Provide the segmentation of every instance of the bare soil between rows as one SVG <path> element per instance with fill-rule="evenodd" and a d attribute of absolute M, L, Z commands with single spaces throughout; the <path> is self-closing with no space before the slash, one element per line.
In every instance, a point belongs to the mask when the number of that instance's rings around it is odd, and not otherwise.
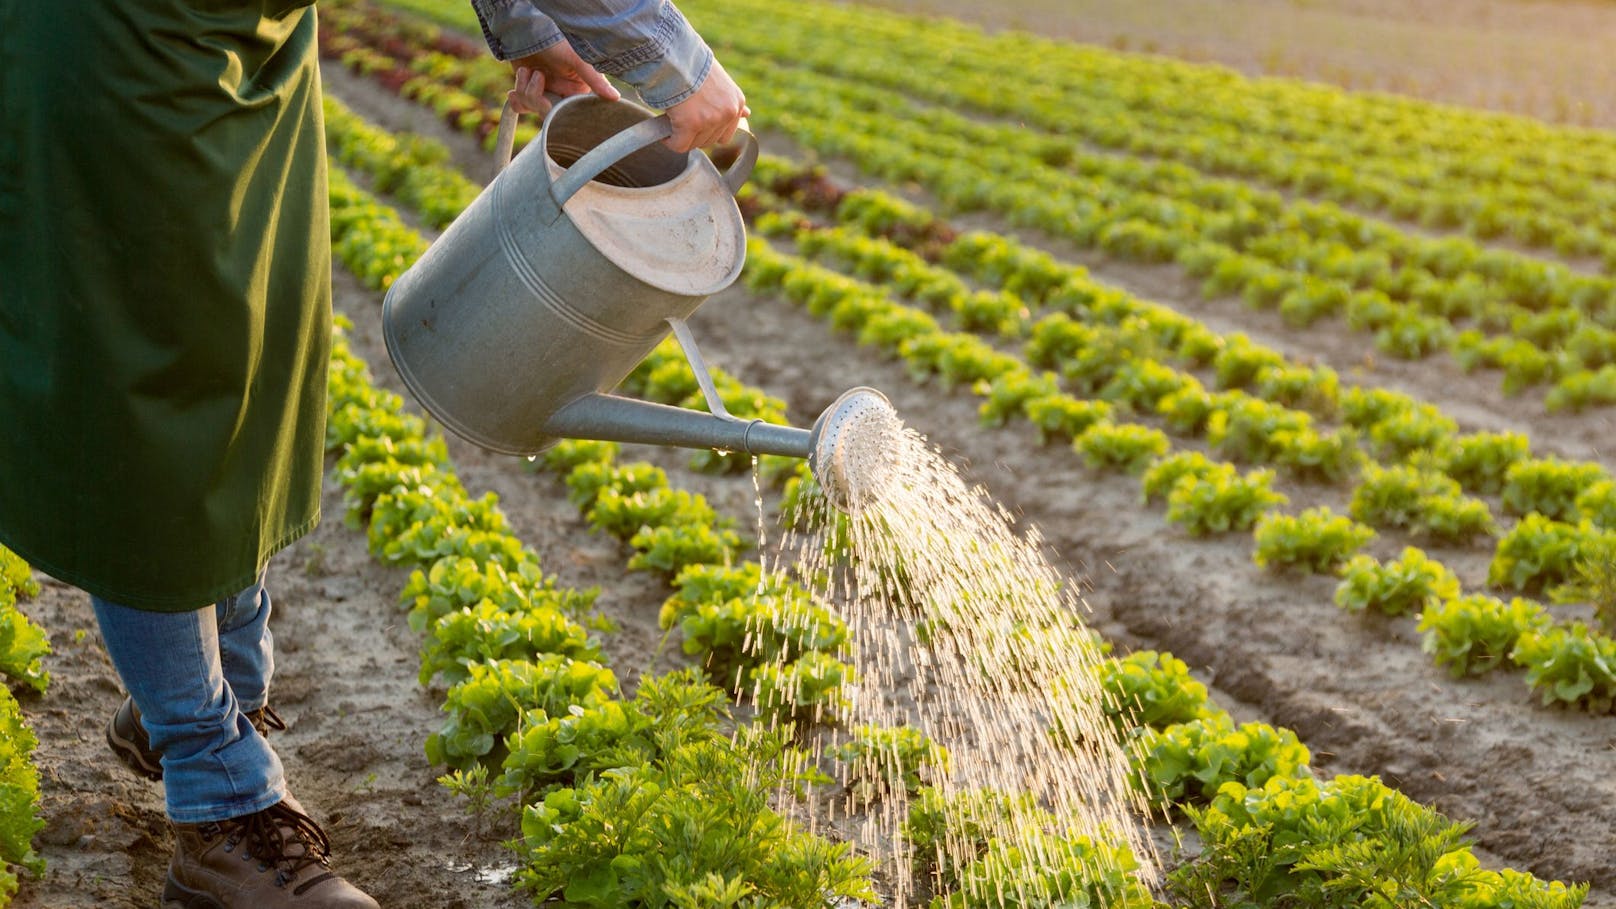
<path fill-rule="evenodd" d="M 1616 907 L 1616 719 L 1539 708 L 1517 673 L 1470 681 L 1452 681 L 1420 652 L 1412 620 L 1359 619 L 1335 609 L 1330 579 L 1269 576 L 1251 564 L 1248 536 L 1192 541 L 1139 502 L 1135 480 L 1087 472 L 1065 448 L 1039 446 L 1030 428 L 980 429 L 973 397 L 912 383 L 900 365 L 830 334 L 824 324 L 784 303 L 734 289 L 709 300 L 691 322 L 711 363 L 788 401 L 799 425 L 809 421 L 844 388 L 865 383 L 886 391 L 902 415 L 1047 541 L 1050 555 L 1085 585 L 1093 625 L 1121 646 L 1165 648 L 1189 662 L 1235 715 L 1292 727 L 1303 737 L 1322 771 L 1378 774 L 1415 798 L 1469 821 L 1486 860 L 1551 878 L 1594 882 L 1589 907 Z M 271 564 L 279 671 L 270 698 L 291 726 L 274 738 L 293 789 L 333 836 L 338 868 L 390 907 L 515 907 L 532 902 L 505 884 L 512 858 L 497 841 L 513 830 L 510 816 L 476 819 L 438 785 L 420 744 L 440 724 L 441 693 L 417 684 L 418 642 L 396 601 L 406 573 L 371 560 L 362 533 L 342 526 L 341 491 L 328 481 L 323 524 Z M 101 730 L 122 696 L 83 594 L 47 579 L 42 595 L 23 608 L 52 633 L 51 689 L 24 707 L 38 735 L 46 827 L 38 843 L 51 867 L 42 881 L 25 881 L 16 906 L 58 909 L 155 906 L 170 845 L 159 786 L 132 777 L 107 752 Z M 628 684 L 642 672 L 678 664 L 655 624 L 664 590 L 653 577 L 626 571 L 616 543 L 588 531 L 553 479 L 532 473 L 523 462 L 453 444 L 457 467 L 468 490 L 496 492 L 515 531 L 565 584 L 601 587 L 600 608 L 620 625 L 606 640 L 611 665 Z M 384 385 L 399 390 L 379 337 L 380 296 L 337 274 L 338 308 L 356 321 L 352 341 Z M 677 454 L 630 450 L 628 457 L 651 457 L 749 528 L 756 519 L 752 479 L 685 476 Z M 1442 404 L 1463 402 L 1485 413 L 1489 379 L 1446 374 L 1440 366 L 1409 364 L 1396 377 Z M 441 134 L 430 117 L 353 86 L 333 72 L 327 78 L 350 105 L 387 126 Z M 1534 441 L 1577 451 L 1598 443 L 1569 426 L 1531 420 Z M 1131 284 L 1142 275 L 1092 259 L 1096 274 Z M 467 141 L 448 136 L 463 161 L 482 160 Z M 1300 340 L 1278 331 L 1264 340 L 1293 351 Z M 1153 298 L 1195 310 L 1194 302 L 1160 294 Z"/>

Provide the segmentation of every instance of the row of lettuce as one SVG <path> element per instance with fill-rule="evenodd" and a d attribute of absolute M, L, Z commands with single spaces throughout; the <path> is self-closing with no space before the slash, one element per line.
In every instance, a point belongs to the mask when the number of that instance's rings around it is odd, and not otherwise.
<path fill-rule="evenodd" d="M 1079 392 L 1137 409 L 1158 409 L 1173 428 L 1197 433 L 1204 423 L 1210 442 L 1229 458 L 1280 468 L 1304 478 L 1340 479 L 1357 469 L 1361 456 L 1351 437 L 1361 433 L 1372 452 L 1395 465 L 1366 477 L 1360 517 L 1387 529 L 1406 528 L 1443 545 L 1499 531 L 1485 503 L 1460 493 L 1501 494 L 1504 510 L 1519 517 L 1535 513 L 1564 524 L 1608 524 L 1616 497 L 1606 473 L 1596 465 L 1530 457 L 1526 438 L 1514 433 L 1459 435 L 1453 420 L 1404 396 L 1349 389 L 1344 397 L 1333 370 L 1290 365 L 1280 354 L 1237 334 L 1221 339 L 1196 322 L 1086 280 L 1086 274 L 1002 237 L 978 234 L 957 239 L 939 253 L 943 265 L 1005 289 L 999 293 L 973 293 L 959 278 L 889 244 L 841 231 L 815 231 L 795 238 L 805 253 L 843 263 L 932 306 L 948 308 L 961 327 L 1026 340 L 1026 358 L 1039 367 L 1054 368 Z M 965 340 L 944 342 L 934 353 L 944 382 L 971 383 L 995 369 L 991 354 Z M 899 227 L 932 234 L 929 215 L 888 204 L 884 194 L 859 194 L 868 203 L 849 213 L 861 231 Z M 1014 410 L 1019 398 L 1036 398 L 1052 379 L 1042 373 L 1025 382 L 1002 382 L 995 404 Z M 1032 415 L 1036 423 L 1076 429 L 1100 413 L 1039 407 Z M 1213 372 L 1217 394 L 1210 393 L 1188 370 L 1199 367 Z M 1313 421 L 1343 418 L 1344 426 L 1323 430 Z M 435 206 L 434 222 L 459 199 Z M 1053 312 L 1035 322 L 1029 314 L 1041 307 Z M 1529 577 L 1509 586 L 1542 586 Z M 1549 528 L 1557 538 L 1569 536 L 1564 528 Z"/>
<path fill-rule="evenodd" d="M 1259 725 L 1238 726 L 1209 705 L 1181 663 L 1148 652 L 1107 664 L 1107 678 L 1120 703 L 1138 704 L 1160 729 L 1139 769 L 1140 784 L 1194 812 L 1209 845 L 1200 858 L 1175 872 L 1175 886 L 1191 901 L 1231 888 L 1254 895 L 1388 893 L 1411 887 L 1477 906 L 1531 899 L 1546 905 L 1577 905 L 1583 890 L 1538 882 L 1524 874 L 1481 871 L 1462 842 L 1463 827 L 1447 822 L 1370 779 L 1346 778 L 1320 783 L 1307 771 L 1307 753 L 1290 734 Z M 847 677 L 837 658 L 846 630 L 799 592 L 770 586 L 755 566 L 648 558 L 662 526 L 686 526 L 694 539 L 724 535 L 726 529 L 701 499 L 668 489 L 665 474 L 647 465 L 618 466 L 611 445 L 565 442 L 545 457 L 594 525 L 625 539 L 636 553 L 630 563 L 666 573 L 676 589 L 663 611 L 663 625 L 681 627 L 687 651 L 700 658 L 716 681 L 750 694 L 755 708 L 780 720 L 833 719 L 839 700 L 832 682 Z M 1009 810 L 1017 795 L 984 793 L 953 799 L 919 789 L 908 832 L 917 860 L 940 889 L 959 888 L 942 905 L 1003 905 L 1006 893 L 1024 894 L 1040 905 L 1083 893 L 1112 905 L 1151 905 L 1133 879 L 1095 880 L 1077 870 L 1090 867 L 1095 843 L 1071 841 L 1035 856 L 985 839 L 977 843 L 976 860 L 958 868 L 943 861 L 942 843 L 989 829 L 988 813 Z M 918 786 L 923 763 L 937 764 L 938 750 L 904 730 L 858 730 L 845 751 L 851 785 L 872 789 Z M 551 826 L 538 833 L 529 822 L 527 848 L 571 827 L 580 770 L 602 771 L 601 758 L 585 759 L 592 747 L 612 752 L 612 734 L 597 728 L 584 746 L 565 752 L 572 763 L 540 759 L 518 763 L 558 773 L 529 779 L 535 791 L 554 785 L 525 814 Z M 695 384 L 673 348 L 663 348 L 630 379 L 634 391 L 668 402 L 687 402 Z M 429 747 L 435 755 L 469 761 L 459 772 L 473 775 L 497 751 L 498 734 L 479 726 L 468 735 L 455 716 Z M 584 868 L 589 887 L 568 888 L 565 895 L 592 905 L 637 905 L 658 900 L 640 890 L 591 890 L 611 875 Z M 1238 860 L 1263 835 L 1285 843 L 1300 830 L 1315 831 L 1296 844 L 1276 851 L 1268 873 L 1255 878 Z M 1370 853 L 1416 849 L 1442 858 L 1418 872 L 1351 860 L 1366 845 Z M 577 732 L 525 724 L 507 710 L 506 752 L 518 753 L 531 729 L 541 742 L 580 742 Z M 709 905 L 744 905 L 758 893 L 751 878 L 707 879 Z M 777 405 L 759 392 L 727 385 L 732 410 L 752 405 L 762 414 Z M 333 222 L 351 233 L 337 244 L 354 251 L 384 245 L 355 238 L 372 230 L 334 212 Z M 805 662 L 810 656 L 837 670 L 829 675 L 801 671 L 781 685 L 775 668 Z M 622 816 L 644 817 L 644 804 L 615 789 Z M 342 192 L 375 215 L 382 211 L 345 183 Z M 1366 826 L 1344 821 L 1367 807 L 1377 819 Z M 386 284 L 386 270 L 356 266 L 378 286 Z M 506 789 L 521 787 L 508 758 L 503 764 Z M 705 466 L 724 470 L 736 460 L 708 456 Z M 585 850 L 575 839 L 566 839 L 567 854 L 579 859 Z M 659 899 L 683 905 L 683 897 L 665 888 Z M 402 230 L 396 223 L 372 232 L 389 237 Z M 728 547 L 699 545 L 700 559 Z M 1204 811 L 1194 807 L 1220 795 L 1225 800 Z M 824 905 L 823 895 L 787 905 Z M 640 869 L 642 858 L 608 863 Z M 801 760 L 780 749 L 773 760 Z M 760 649 L 744 645 L 747 638 L 765 642 Z M 649 818 L 648 836 L 661 829 Z M 334 133 L 334 150 L 346 141 Z"/>
<path fill-rule="evenodd" d="M 1345 573 L 1337 600 L 1349 609 L 1420 613 L 1426 649 L 1457 674 L 1481 673 L 1514 660 L 1543 700 L 1606 713 L 1616 700 L 1616 641 L 1585 623 L 1554 623 L 1545 609 L 1517 597 L 1507 602 L 1487 594 L 1462 595 L 1450 572 L 1415 548 L 1384 564 L 1358 551 L 1376 537 L 1376 527 L 1454 544 L 1497 532 L 1488 505 L 1461 489 L 1499 493 L 1507 511 L 1525 516 L 1497 540 L 1488 576 L 1491 587 L 1527 593 L 1554 592 L 1595 603 L 1605 623 L 1616 617 L 1616 578 L 1609 577 L 1616 546 L 1611 500 L 1616 487 L 1600 465 L 1528 457 L 1527 439 L 1513 434 L 1459 435 L 1402 394 L 1352 388 L 1339 396 L 1349 435 L 1344 445 L 1321 443 L 1304 419 L 1286 423 L 1284 409 L 1238 392 L 1207 393 L 1194 379 L 1128 355 L 1136 346 L 1080 330 L 1067 355 L 1087 371 L 1092 399 L 1064 391 L 1053 376 L 1033 371 L 1048 344 L 1035 329 L 1025 359 L 999 350 L 974 332 L 949 332 L 929 311 L 897 301 L 888 288 L 857 280 L 754 240 L 746 276 L 751 287 L 792 300 L 864 343 L 901 358 L 915 377 L 980 394 L 984 423 L 1030 420 L 1045 438 L 1066 441 L 1093 467 L 1140 473 L 1143 500 L 1166 500 L 1168 520 L 1196 535 L 1250 530 L 1257 564 L 1273 569 Z M 1288 497 L 1273 488 L 1277 474 L 1268 466 L 1245 471 L 1190 447 L 1175 451 L 1167 432 L 1126 417 L 1147 414 L 1232 460 L 1275 466 L 1303 479 L 1339 479 L 1360 470 L 1361 454 L 1350 439 L 1361 431 L 1391 464 L 1364 463 L 1346 516 L 1321 505 L 1292 515 L 1281 510 Z M 1092 310 L 1127 310 L 1137 329 L 1177 338 L 1181 350 L 1197 344 L 1195 325 L 1158 308 L 1139 316 L 1140 302 L 1111 291 Z M 758 219 L 763 231 L 778 226 L 801 245 L 814 232 L 798 216 Z M 1110 372 L 1092 369 L 1095 359 L 1111 359 Z M 998 262 L 999 281 L 1019 274 Z M 1325 388 L 1316 381 L 1298 386 L 1313 395 Z M 850 195 L 842 205 L 856 211 L 865 203 Z M 957 324 L 972 318 L 944 305 Z M 1048 324 L 1075 326 L 1060 312 Z M 1264 371 L 1240 367 L 1252 383 Z M 905 295 L 926 300 L 926 291 L 910 288 Z M 1283 383 L 1284 366 L 1274 366 L 1275 384 Z"/>
<path fill-rule="evenodd" d="M 39 816 L 40 800 L 38 769 L 32 757 L 38 741 L 25 719 L 12 686 L 19 686 L 27 696 L 44 694 L 50 676 L 42 661 L 51 652 L 46 634 L 17 608 L 19 601 L 39 595 L 39 588 L 27 563 L 5 548 L 0 546 L 0 674 L 6 681 L 0 688 L 0 908 L 9 904 L 19 888 L 19 872 L 26 871 L 36 876 L 44 873 L 45 862 L 32 848 L 32 838 L 44 825 Z"/>
<path fill-rule="evenodd" d="M 1253 307 L 1275 310 L 1291 325 L 1306 326 L 1325 316 L 1341 316 L 1349 328 L 1372 333 L 1376 347 L 1392 356 L 1417 358 L 1446 349 L 1465 370 L 1497 369 L 1506 394 L 1552 382 L 1545 400 L 1551 409 L 1574 410 L 1616 402 L 1616 281 L 1460 238 L 1428 238 L 1347 213 L 1334 205 L 1297 202 L 1232 181 L 1207 178 L 1180 164 L 1143 162 L 1107 153 L 1087 153 L 1027 131 L 1022 124 L 991 122 L 911 99 L 913 92 L 870 83 L 869 58 L 830 53 L 815 67 L 798 66 L 795 50 L 781 58 L 781 33 L 729 16 L 714 25 L 733 42 L 731 67 L 760 99 L 756 124 L 780 129 L 819 153 L 850 158 L 874 176 L 925 186 L 944 204 L 963 211 L 990 210 L 1018 223 L 1130 260 L 1173 263 L 1200 282 L 1206 297 L 1240 296 Z M 330 53 L 437 110 L 459 127 L 487 136 L 501 100 L 500 67 L 470 47 L 460 55 L 387 41 L 388 21 L 350 10 L 355 27 L 332 39 Z"/>
<path fill-rule="evenodd" d="M 948 21 L 921 20 L 845 5 L 758 0 L 721 4 L 696 1 L 685 5 L 706 35 L 725 46 L 854 77 L 866 84 L 1018 124 L 1056 146 L 1084 144 L 1129 155 L 1180 162 L 1197 168 L 1490 239 L 1504 236 L 1521 244 L 1616 264 L 1616 194 L 1608 183 L 1611 159 L 1599 165 L 1600 148 L 1616 150 L 1608 135 L 1550 128 L 1529 121 L 1269 80 L 1253 82 L 1222 69 L 1128 55 L 1014 34 L 989 34 Z M 954 60 L 969 58 L 982 79 L 963 86 L 941 77 Z"/>

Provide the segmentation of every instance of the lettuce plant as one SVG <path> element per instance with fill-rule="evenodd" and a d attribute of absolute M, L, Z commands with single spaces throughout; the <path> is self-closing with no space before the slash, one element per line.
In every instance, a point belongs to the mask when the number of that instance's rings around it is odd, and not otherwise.
<path fill-rule="evenodd" d="M 1321 506 L 1305 510 L 1296 516 L 1271 511 L 1258 519 L 1254 532 L 1255 541 L 1254 560 L 1259 566 L 1273 570 L 1282 570 L 1293 567 L 1312 573 L 1324 573 L 1333 571 L 1376 535 L 1373 529 L 1343 516 L 1334 514 L 1329 508 Z"/>

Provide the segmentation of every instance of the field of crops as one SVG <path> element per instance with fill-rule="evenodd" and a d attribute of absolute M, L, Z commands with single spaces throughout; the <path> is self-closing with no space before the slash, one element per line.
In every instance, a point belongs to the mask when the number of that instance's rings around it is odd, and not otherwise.
<path fill-rule="evenodd" d="M 687 0 L 682 7 L 747 92 L 765 155 L 741 203 L 752 233 L 743 283 L 708 301 L 692 320 L 731 413 L 802 425 L 852 384 L 882 388 L 905 418 L 1030 528 L 1086 590 L 1087 622 L 1113 646 L 1101 685 L 1138 709 L 1110 713 L 1120 735 L 1136 740 L 1139 782 L 1168 807 L 1152 828 L 1169 886 L 1151 897 L 1134 881 L 1090 875 L 1097 854 L 1126 867 L 1118 846 L 1045 832 L 1035 853 L 980 835 L 975 860 L 955 869 L 935 860 L 940 843 L 998 808 L 939 794 L 948 761 L 915 730 L 837 728 L 852 676 L 845 623 L 802 588 L 758 585 L 781 502 L 802 494 L 797 464 L 694 453 L 566 442 L 532 465 L 442 438 L 400 391 L 379 336 L 380 294 L 481 189 L 509 68 L 488 59 L 468 9 L 447 0 L 346 0 L 321 5 L 341 349 L 333 365 L 326 526 L 279 561 L 277 707 L 293 721 L 280 747 L 299 798 L 330 820 L 340 866 L 388 905 L 422 906 L 420 893 L 455 892 L 463 906 L 518 906 L 554 894 L 586 906 L 854 905 L 890 894 L 888 875 L 823 807 L 891 799 L 908 810 L 904 846 L 935 905 L 1117 905 L 1616 906 L 1616 344 L 1616 134 L 1300 83 L 1250 80 L 1228 71 L 822 2 Z M 101 757 L 98 721 L 120 698 L 84 603 L 44 578 L 25 608 L 51 635 L 51 688 L 22 705 L 39 736 L 45 878 L 22 883 L 19 906 L 135 905 L 165 856 L 160 797 Z M 700 407 L 695 379 L 671 345 L 636 370 L 625 392 Z M 845 743 L 811 769 L 768 726 Z M 45 684 L 26 640 L 14 676 Z M 26 819 L 33 797 L 22 782 L 7 810 Z"/>

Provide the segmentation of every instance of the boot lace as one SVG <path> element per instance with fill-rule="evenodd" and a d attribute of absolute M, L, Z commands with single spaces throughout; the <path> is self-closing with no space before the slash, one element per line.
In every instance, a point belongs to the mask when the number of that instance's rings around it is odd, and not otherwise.
<path fill-rule="evenodd" d="M 243 859 L 258 858 L 260 871 L 276 870 L 275 886 L 280 887 L 296 879 L 304 869 L 314 866 L 328 867 L 330 853 L 330 844 L 326 834 L 312 818 L 282 803 L 241 818 L 228 835 L 225 847 L 230 852 L 239 844 L 246 843 Z M 315 885 L 336 875 L 327 872 L 302 883 L 293 892 L 298 895 Z"/>
<path fill-rule="evenodd" d="M 249 721 L 261 735 L 267 735 L 269 730 L 284 731 L 288 728 L 284 719 L 267 704 L 265 706 L 247 713 Z"/>

